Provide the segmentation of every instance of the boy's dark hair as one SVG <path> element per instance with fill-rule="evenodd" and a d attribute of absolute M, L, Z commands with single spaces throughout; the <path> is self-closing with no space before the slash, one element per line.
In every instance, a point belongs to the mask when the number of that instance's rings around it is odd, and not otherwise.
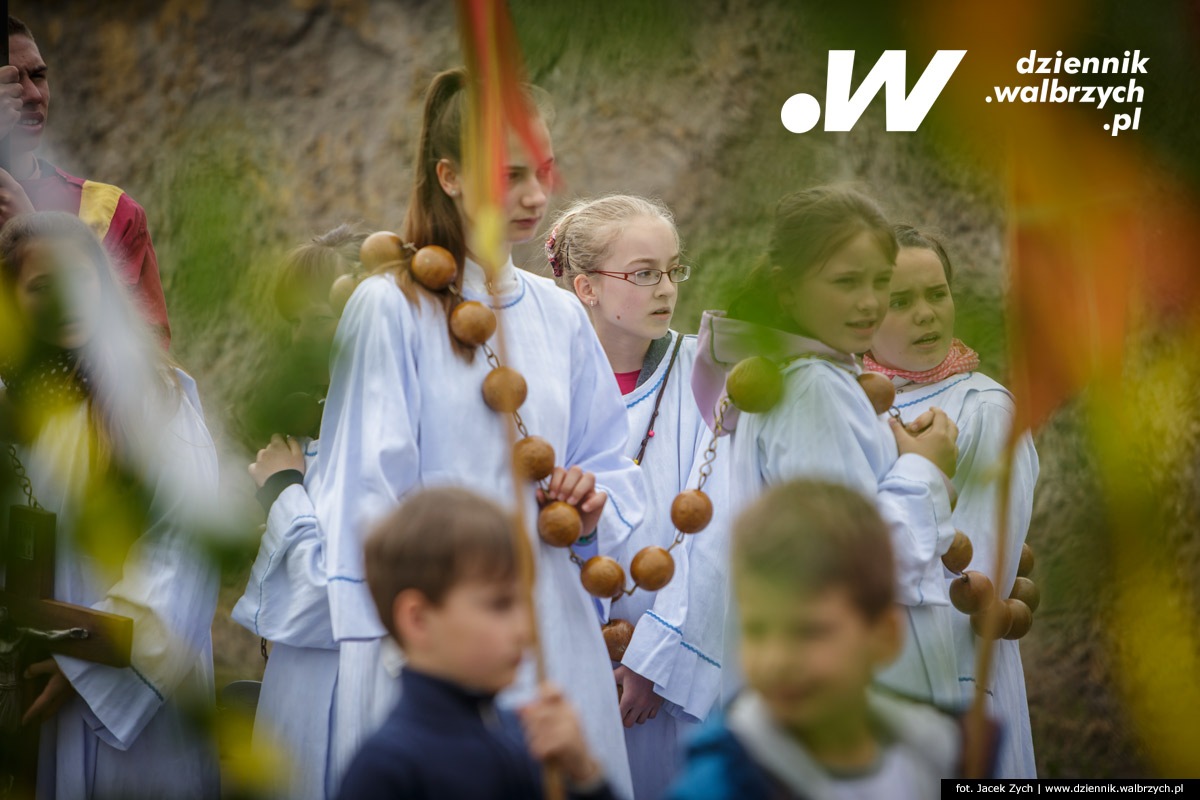
<path fill-rule="evenodd" d="M 8 17 L 8 37 L 19 35 L 27 36 L 31 41 L 36 41 L 29 27 L 23 22 L 10 14 Z"/>
<path fill-rule="evenodd" d="M 440 604 L 449 591 L 466 579 L 510 579 L 518 574 L 513 517 L 495 504 L 467 490 L 456 488 L 437 488 L 416 493 L 374 528 L 365 543 L 365 577 L 382 622 L 393 637 L 400 638 L 394 627 L 392 608 L 396 597 L 405 590 L 416 589 L 435 605 Z"/>
<path fill-rule="evenodd" d="M 734 564 L 746 579 L 786 582 L 805 594 L 833 588 L 845 588 L 856 608 L 872 620 L 895 602 L 895 583 L 892 550 L 887 526 L 871 503 L 859 493 L 842 485 L 810 480 L 796 480 L 771 488 L 736 520 L 734 534 Z"/>
<path fill-rule="evenodd" d="M 936 238 L 928 234 L 922 233 L 912 226 L 901 224 L 897 224 L 894 229 L 897 241 L 901 248 L 909 248 L 928 249 L 936 255 L 943 268 L 947 284 L 952 284 L 953 268 L 946 250 L 941 242 Z"/>

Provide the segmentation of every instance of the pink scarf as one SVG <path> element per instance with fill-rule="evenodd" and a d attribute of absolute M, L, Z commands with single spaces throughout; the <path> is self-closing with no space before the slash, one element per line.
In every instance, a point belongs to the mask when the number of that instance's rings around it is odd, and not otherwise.
<path fill-rule="evenodd" d="M 980 362 L 978 354 L 959 339 L 955 338 L 945 359 L 937 367 L 920 372 L 912 372 L 883 366 L 876 361 L 870 352 L 863 355 L 863 365 L 865 370 L 880 373 L 893 378 L 898 377 L 920 384 L 936 383 L 953 375 L 972 371 L 976 369 Z"/>

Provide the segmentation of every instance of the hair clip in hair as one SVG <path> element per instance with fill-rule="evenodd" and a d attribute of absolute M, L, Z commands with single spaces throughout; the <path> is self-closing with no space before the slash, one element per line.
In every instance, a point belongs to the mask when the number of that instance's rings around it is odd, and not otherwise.
<path fill-rule="evenodd" d="M 557 241 L 558 225 L 555 225 L 545 243 L 545 248 L 549 264 L 555 277 L 562 277 L 564 272 L 563 268 L 555 254 L 555 249 Z"/>

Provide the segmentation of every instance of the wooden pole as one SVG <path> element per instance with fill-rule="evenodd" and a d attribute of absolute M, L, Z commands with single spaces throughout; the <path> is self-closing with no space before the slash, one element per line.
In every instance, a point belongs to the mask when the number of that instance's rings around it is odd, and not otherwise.
<path fill-rule="evenodd" d="M 504 262 L 500 258 L 506 233 L 503 205 L 504 177 L 501 172 L 508 127 L 528 133 L 529 125 L 519 104 L 520 53 L 507 16 L 503 0 L 459 0 L 462 43 L 470 81 L 468 91 L 471 102 L 464 130 L 463 154 L 474 185 L 477 207 L 472 209 L 475 222 L 473 251 L 482 259 L 494 311 L 498 305 L 495 281 Z M 524 513 L 528 483 L 517 471 L 511 456 L 518 432 L 514 415 L 506 414 L 506 431 L 515 506 L 514 542 L 521 572 L 522 592 L 527 605 L 532 635 L 531 647 L 539 687 L 546 679 L 546 666 L 536 610 L 534 544 L 530 537 Z M 545 800 L 560 800 L 567 795 L 561 769 L 555 764 L 543 764 L 543 785 Z M 495 353 L 501 364 L 508 365 L 504 325 L 497 313 L 497 328 L 493 337 Z"/>
<path fill-rule="evenodd" d="M 989 727 L 986 713 L 985 698 L 990 678 L 992 656 L 998 619 L 996 615 L 985 615 L 983 630 L 985 635 L 977 639 L 973 701 L 967 713 L 966 726 L 966 750 L 963 761 L 964 778 L 984 779 L 987 756 L 991 749 L 988 735 Z M 1003 455 L 999 483 L 999 507 L 997 511 L 996 555 L 994 585 L 998 595 L 993 602 L 1004 602 L 1001 580 L 1006 573 L 1006 563 L 1013 463 L 1016 445 L 1021 433 L 1015 425 L 1008 435 Z M 1016 153 L 1010 138 L 1007 149 L 1007 182 L 1008 186 L 1006 240 L 1010 265 L 1018 257 L 1016 231 L 1018 226 L 1015 179 L 1015 163 Z"/>
<path fill-rule="evenodd" d="M 10 144 L 11 134 L 0 140 L 0 168 L 10 172 Z M 2 42 L 0 53 L 4 65 L 9 65 L 9 45 L 7 33 Z M 0 0 L 0 7 L 3 11 L 7 27 L 7 21 L 9 10 L 9 5 L 7 0 Z"/>

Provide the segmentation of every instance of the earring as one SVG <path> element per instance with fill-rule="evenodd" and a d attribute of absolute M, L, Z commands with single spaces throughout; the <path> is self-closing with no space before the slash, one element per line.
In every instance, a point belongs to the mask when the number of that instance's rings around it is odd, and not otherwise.
<path fill-rule="evenodd" d="M 590 300 L 589 301 L 589 306 L 594 308 L 596 306 L 596 302 L 594 299 Z"/>
<path fill-rule="evenodd" d="M 458 189 L 452 189 L 449 194 L 453 197 L 457 197 L 458 193 Z"/>

